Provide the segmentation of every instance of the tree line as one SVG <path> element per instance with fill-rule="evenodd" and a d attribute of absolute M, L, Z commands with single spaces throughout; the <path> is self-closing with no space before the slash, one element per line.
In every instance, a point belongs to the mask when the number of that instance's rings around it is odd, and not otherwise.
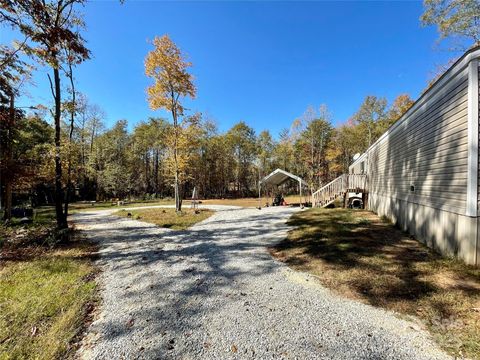
<path fill-rule="evenodd" d="M 401 116 L 413 101 L 408 96 L 400 95 L 389 107 L 385 98 L 368 96 L 358 110 L 348 122 L 338 127 L 334 127 L 330 113 L 325 105 L 318 108 L 309 107 L 302 116 L 294 120 L 289 128 L 284 129 L 278 134 L 273 134 L 267 129 L 258 133 L 244 121 L 240 121 L 224 132 L 220 132 L 215 121 L 199 113 L 183 117 L 180 125 L 181 129 L 177 147 L 178 171 L 181 198 L 190 197 L 194 186 L 201 197 L 208 198 L 243 197 L 254 196 L 258 193 L 258 181 L 278 167 L 303 177 L 314 190 L 341 174 L 347 172 L 355 153 L 361 153 Z M 73 131 L 70 135 L 70 122 L 61 121 L 61 155 L 64 160 L 61 182 L 65 188 L 70 182 L 72 200 L 101 200 L 135 198 L 149 199 L 174 197 L 175 168 L 172 139 L 175 126 L 166 118 L 152 118 L 137 123 L 130 132 L 127 120 L 120 120 L 108 129 L 104 123 L 104 112 L 96 105 L 90 104 L 86 96 L 79 94 Z M 54 127 L 48 120 L 49 114 L 45 111 L 36 111 L 29 114 L 17 113 L 12 144 L 12 159 L 9 168 L 13 177 L 13 189 L 19 200 L 33 199 L 35 205 L 54 201 L 55 162 Z M 69 111 L 65 108 L 63 112 L 66 120 Z M 7 175 L 2 172 L 2 180 Z"/>
<path fill-rule="evenodd" d="M 163 109 L 172 115 L 170 119 L 152 118 L 138 124 L 129 132 L 126 120 L 119 120 L 110 128 L 105 128 L 103 112 L 76 89 L 75 68 L 92 56 L 82 35 L 85 25 L 79 9 L 86 4 L 86 0 L 0 0 L 0 21 L 3 26 L 9 26 L 22 37 L 12 45 L 0 45 L 0 131 L 1 143 L 0 190 L 5 220 L 10 219 L 13 202 L 27 199 L 36 204 L 54 202 L 57 226 L 61 230 L 67 227 L 68 206 L 70 201 L 133 197 L 175 197 L 177 210 L 181 211 L 181 201 L 195 186 L 203 197 L 251 196 L 256 192 L 259 179 L 278 167 L 303 177 L 314 190 L 346 171 L 354 154 L 363 152 L 412 105 L 412 100 L 406 95 L 400 95 L 390 104 L 382 97 L 368 96 L 348 122 L 338 127 L 333 126 L 332 117 L 326 106 L 310 107 L 279 134 L 271 134 L 268 129 L 258 133 L 244 121 L 238 122 L 225 132 L 219 132 L 215 122 L 199 113 L 187 113 L 182 104 L 185 99 L 195 97 L 196 89 L 189 71 L 191 64 L 168 36 L 157 37 L 152 41 L 153 49 L 145 57 L 145 74 L 153 81 L 147 90 L 147 100 L 152 110 Z M 442 38 L 457 35 L 478 41 L 480 9 L 477 1 L 450 1 L 426 0 L 421 22 L 425 25 L 437 25 Z M 32 70 L 39 67 L 47 70 L 47 79 L 53 103 L 26 109 L 18 106 L 17 99 L 26 93 Z"/>

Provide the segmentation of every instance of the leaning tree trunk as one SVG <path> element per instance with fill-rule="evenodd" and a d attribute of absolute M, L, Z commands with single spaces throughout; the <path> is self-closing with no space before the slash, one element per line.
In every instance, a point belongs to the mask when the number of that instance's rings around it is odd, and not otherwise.
<path fill-rule="evenodd" d="M 55 130 L 55 200 L 56 220 L 58 229 L 64 229 L 68 227 L 65 215 L 64 215 L 62 206 L 63 192 L 61 181 L 62 177 L 61 153 L 61 129 L 60 125 L 61 117 L 61 99 L 60 78 L 59 69 L 54 67 L 54 87 L 55 110 L 54 114 Z"/>

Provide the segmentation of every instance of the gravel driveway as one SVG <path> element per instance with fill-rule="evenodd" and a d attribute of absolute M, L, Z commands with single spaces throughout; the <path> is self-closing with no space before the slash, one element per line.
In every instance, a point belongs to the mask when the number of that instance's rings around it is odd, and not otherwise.
<path fill-rule="evenodd" d="M 218 211 L 210 218 L 186 231 L 166 230 L 143 222 L 112 216 L 110 211 L 94 211 L 75 215 L 72 220 L 93 240 L 101 242 L 100 261 L 103 272 L 99 279 L 101 287 L 102 302 L 95 321 L 90 327 L 77 356 L 87 359 L 358 359 L 448 359 L 416 323 L 402 320 L 391 313 L 339 297 L 319 285 L 314 277 L 294 271 L 271 258 L 264 246 L 284 239 L 287 230 L 286 219 L 296 210 L 289 208 L 245 209 L 216 206 L 208 206 Z"/>

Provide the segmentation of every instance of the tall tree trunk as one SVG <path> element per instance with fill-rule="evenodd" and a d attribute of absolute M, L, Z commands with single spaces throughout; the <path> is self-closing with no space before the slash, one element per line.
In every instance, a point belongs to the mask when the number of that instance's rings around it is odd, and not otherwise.
<path fill-rule="evenodd" d="M 93 153 L 93 149 L 95 137 L 96 130 L 97 124 L 96 119 L 93 119 L 92 130 L 90 140 L 90 153 L 89 155 L 91 159 Z"/>
<path fill-rule="evenodd" d="M 237 165 L 236 177 L 237 193 L 240 193 L 240 180 L 241 162 L 241 154 L 240 150 L 238 150 Z"/>
<path fill-rule="evenodd" d="M 73 78 L 73 70 L 70 62 L 69 64 L 69 72 L 68 76 L 70 80 L 72 92 L 72 102 L 70 112 L 71 117 L 70 119 L 69 140 L 68 159 L 67 178 L 66 193 L 65 197 L 64 212 L 64 216 L 66 220 L 68 217 L 68 208 L 70 200 L 71 194 L 71 189 L 72 185 L 71 180 L 72 162 L 71 155 L 71 146 L 73 135 L 76 104 L 76 99 L 75 88 Z"/>
<path fill-rule="evenodd" d="M 58 67 L 53 69 L 54 75 L 54 90 L 55 110 L 54 114 L 55 130 L 55 205 L 57 226 L 59 230 L 67 228 L 67 223 L 66 218 L 63 212 L 62 204 L 63 198 L 63 191 L 61 182 L 62 176 L 61 153 L 61 127 L 60 123 L 61 119 L 61 99 L 60 76 Z"/>
<path fill-rule="evenodd" d="M 174 170 L 175 174 L 174 179 L 175 204 L 176 213 L 181 212 L 182 201 L 180 193 L 179 178 L 178 154 L 178 125 L 177 114 L 174 106 L 172 109 L 172 115 L 174 122 Z"/>
<path fill-rule="evenodd" d="M 148 149 L 145 153 L 145 187 L 146 193 L 150 193 L 151 191 L 151 183 L 149 173 L 150 175 L 150 160 L 149 151 Z"/>
<path fill-rule="evenodd" d="M 85 190 L 86 186 L 87 179 L 86 164 L 86 153 L 85 144 L 86 146 L 85 139 L 85 121 L 86 123 L 85 114 L 85 110 L 86 112 L 85 108 L 82 115 L 82 122 L 80 135 L 81 153 L 81 182 L 82 190 Z M 82 199 L 84 196 L 83 194 Z"/>
<path fill-rule="evenodd" d="M 12 157 L 13 155 L 13 134 L 15 123 L 15 96 L 13 92 L 10 95 L 9 118 L 7 129 L 7 135 L 5 153 L 5 160 L 6 168 L 4 180 L 5 182 L 5 204 L 4 202 L 5 209 L 3 219 L 7 221 L 11 219 L 12 205 L 13 171 Z"/>
<path fill-rule="evenodd" d="M 88 157 L 90 163 L 91 160 L 93 155 L 94 145 L 95 136 L 97 125 L 97 121 L 94 116 L 92 120 L 92 130 L 90 136 L 89 153 Z M 95 200 L 99 200 L 100 198 L 99 194 L 97 193 L 98 189 L 98 170 L 99 172 L 98 160 L 96 160 L 92 167 L 92 168 L 94 172 L 92 176 L 93 176 L 94 187 L 95 193 Z M 89 178 L 91 179 L 90 175 Z"/>
<path fill-rule="evenodd" d="M 83 114 L 82 117 L 82 124 L 80 141 L 81 145 L 81 158 L 82 168 L 84 172 L 85 170 L 86 164 L 85 157 L 86 159 L 85 148 L 85 114 Z"/>
<path fill-rule="evenodd" d="M 155 187 L 154 191 L 157 196 L 159 192 L 159 173 L 158 175 L 159 169 L 159 149 L 157 148 L 155 149 L 154 164 L 154 187 Z"/>
<path fill-rule="evenodd" d="M 13 185 L 11 180 L 10 179 L 6 181 L 5 186 L 5 201 L 4 199 L 5 209 L 3 219 L 6 221 L 10 220 L 12 215 L 12 191 Z"/>

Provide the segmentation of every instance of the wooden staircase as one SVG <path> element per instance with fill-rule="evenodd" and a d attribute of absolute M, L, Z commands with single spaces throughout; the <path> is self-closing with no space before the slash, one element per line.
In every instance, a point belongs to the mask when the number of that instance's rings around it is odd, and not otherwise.
<path fill-rule="evenodd" d="M 312 203 L 313 207 L 325 207 L 329 205 L 339 198 L 343 198 L 345 194 L 351 192 L 358 193 L 362 193 L 366 192 L 367 186 L 367 175 L 359 174 L 343 174 L 313 193 L 312 198 L 313 199 Z"/>

